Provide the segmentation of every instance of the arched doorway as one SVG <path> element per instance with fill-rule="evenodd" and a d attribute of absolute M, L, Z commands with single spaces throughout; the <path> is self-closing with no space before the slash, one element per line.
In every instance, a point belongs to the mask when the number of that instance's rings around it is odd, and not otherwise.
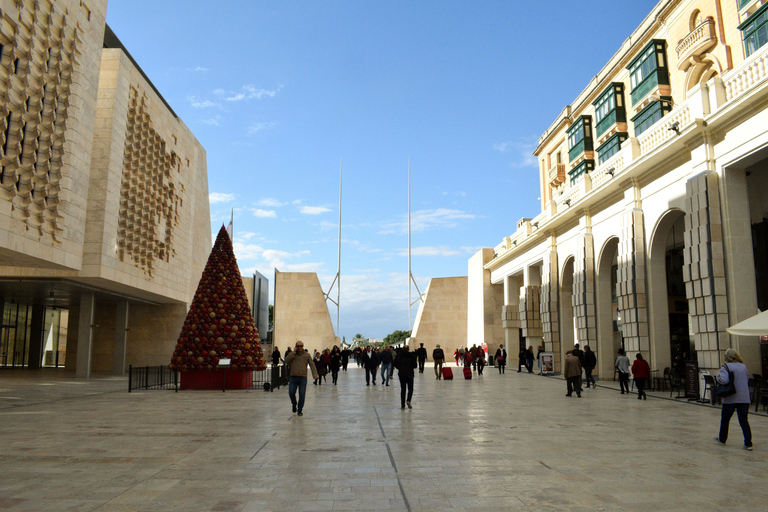
<path fill-rule="evenodd" d="M 598 360 L 597 372 L 601 379 L 612 378 L 615 358 L 619 348 L 623 347 L 618 311 L 618 299 L 616 291 L 618 268 L 618 247 L 619 241 L 618 237 L 611 237 L 604 244 L 598 256 L 597 271 L 597 299 L 598 345 L 595 350 Z"/>
<path fill-rule="evenodd" d="M 560 361 L 556 361 L 556 366 L 558 362 L 562 373 L 565 357 L 565 353 L 573 348 L 575 341 L 575 329 L 572 298 L 574 266 L 574 257 L 569 255 L 566 259 L 562 268 L 559 293 L 559 304 L 560 336 L 561 340 L 559 357 Z"/>
<path fill-rule="evenodd" d="M 659 220 L 653 232 L 649 254 L 650 329 L 652 334 L 651 345 L 651 364 L 656 368 L 672 367 L 681 372 L 683 360 L 694 356 L 685 285 L 683 274 L 685 244 L 684 240 L 685 222 L 685 215 L 681 210 L 673 209 L 665 213 Z"/>

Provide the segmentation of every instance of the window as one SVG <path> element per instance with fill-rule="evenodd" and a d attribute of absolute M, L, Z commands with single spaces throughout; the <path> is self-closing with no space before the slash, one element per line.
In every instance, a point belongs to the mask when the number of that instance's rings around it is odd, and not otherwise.
<path fill-rule="evenodd" d="M 742 32 L 745 54 L 747 58 L 768 42 L 768 3 L 760 7 L 757 11 L 747 18 L 747 20 L 738 27 Z"/>
<path fill-rule="evenodd" d="M 597 99 L 593 104 L 595 108 L 595 136 L 599 137 L 615 124 L 620 122 L 625 124 L 626 120 L 626 116 L 623 97 L 624 85 L 621 83 L 612 83 Z"/>
<path fill-rule="evenodd" d="M 663 97 L 662 99 L 652 102 L 631 119 L 634 124 L 635 134 L 636 137 L 645 131 L 671 111 L 671 97 Z"/>
<path fill-rule="evenodd" d="M 628 134 L 623 132 L 619 132 L 610 137 L 607 141 L 597 148 L 598 156 L 598 165 L 602 164 L 616 154 L 620 149 L 621 143 L 628 139 Z"/>
<path fill-rule="evenodd" d="M 632 105 L 636 104 L 655 88 L 657 85 L 669 85 L 669 75 L 666 60 L 666 42 L 663 40 L 652 40 L 629 65 L 631 92 Z"/>
<path fill-rule="evenodd" d="M 588 173 L 594 169 L 594 160 L 584 160 L 578 165 L 576 167 L 569 171 L 570 183 L 571 186 L 575 185 L 580 179 L 583 175 Z"/>
<path fill-rule="evenodd" d="M 569 144 L 569 160 L 574 161 L 581 154 L 587 151 L 593 151 L 593 146 L 591 124 L 591 116 L 580 116 L 567 131 Z"/>

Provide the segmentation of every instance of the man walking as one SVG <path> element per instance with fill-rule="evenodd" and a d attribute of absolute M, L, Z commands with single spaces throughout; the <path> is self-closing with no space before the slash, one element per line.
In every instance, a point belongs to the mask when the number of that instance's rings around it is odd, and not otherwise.
<path fill-rule="evenodd" d="M 405 409 L 406 405 L 410 410 L 412 407 L 411 402 L 413 394 L 414 370 L 417 366 L 417 361 L 416 354 L 409 351 L 408 345 L 405 345 L 397 355 L 394 361 L 394 365 L 398 370 L 398 375 L 401 387 L 401 409 Z"/>
<path fill-rule="evenodd" d="M 304 350 L 304 343 L 300 340 L 296 342 L 295 351 L 288 353 L 285 358 L 285 363 L 288 365 L 290 378 L 289 383 L 289 394 L 292 405 L 292 411 L 302 417 L 307 383 L 307 367 L 310 366 L 314 380 L 318 381 L 318 375 L 316 367 L 309 353 Z M 296 397 L 296 393 L 297 387 L 299 392 L 299 399 L 297 404 Z"/>
<path fill-rule="evenodd" d="M 425 363 L 427 358 L 427 351 L 424 347 L 424 343 L 420 343 L 420 347 L 415 351 L 418 361 L 419 374 L 424 372 Z"/>
<path fill-rule="evenodd" d="M 383 385 L 389 386 L 389 382 L 392 371 L 392 365 L 393 359 L 392 350 L 390 346 L 386 346 L 381 353 L 380 359 L 382 384 Z"/>
<path fill-rule="evenodd" d="M 347 371 L 348 364 L 350 355 L 352 354 L 352 352 L 349 348 L 345 346 L 341 352 L 341 361 L 342 369 L 343 371 Z"/>
<path fill-rule="evenodd" d="M 445 354 L 438 343 L 433 351 L 433 357 L 436 379 L 441 380 L 442 376 L 442 368 L 445 361 Z"/>
<path fill-rule="evenodd" d="M 567 392 L 566 396 L 570 397 L 575 389 L 578 397 L 581 397 L 581 388 L 580 383 L 582 367 L 578 357 L 574 356 L 572 351 L 567 351 L 566 354 L 564 373 L 567 383 Z"/>
<path fill-rule="evenodd" d="M 374 352 L 372 351 L 370 346 L 367 346 L 361 354 L 361 362 L 365 370 L 366 382 L 366 386 L 369 386 L 372 379 L 374 387 L 376 384 L 376 369 L 379 363 L 378 358 Z"/>

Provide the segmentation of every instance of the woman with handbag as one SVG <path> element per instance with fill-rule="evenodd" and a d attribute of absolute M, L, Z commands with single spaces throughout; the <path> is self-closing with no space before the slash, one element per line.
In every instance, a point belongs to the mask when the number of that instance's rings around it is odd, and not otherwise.
<path fill-rule="evenodd" d="M 725 351 L 725 363 L 716 377 L 719 384 L 716 392 L 722 399 L 722 408 L 720 429 L 719 434 L 714 436 L 715 441 L 724 445 L 727 440 L 730 421 L 735 411 L 744 436 L 744 449 L 749 451 L 753 450 L 751 430 L 748 420 L 748 412 L 750 404 L 750 396 L 748 384 L 749 374 L 743 360 L 736 350 L 731 348 Z"/>

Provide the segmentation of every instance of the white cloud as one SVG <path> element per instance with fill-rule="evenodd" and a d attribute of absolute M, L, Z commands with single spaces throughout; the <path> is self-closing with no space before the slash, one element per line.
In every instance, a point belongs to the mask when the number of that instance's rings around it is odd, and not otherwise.
<path fill-rule="evenodd" d="M 193 71 L 198 72 L 208 72 L 209 70 L 208 68 L 200 67 L 202 66 L 198 66 L 194 68 L 189 68 L 187 69 Z"/>
<path fill-rule="evenodd" d="M 227 101 L 240 101 L 246 99 L 261 99 L 267 97 L 273 98 L 283 86 L 273 90 L 258 88 L 252 85 L 246 85 L 241 88 L 241 92 L 233 93 L 228 93 L 231 94 L 224 99 Z M 219 94 L 223 93 L 223 91 L 219 89 Z"/>
<path fill-rule="evenodd" d="M 456 249 L 452 249 L 447 246 L 425 246 L 423 247 L 412 247 L 411 252 L 411 256 L 436 256 L 447 257 L 460 255 L 462 253 Z M 399 252 L 400 257 L 409 255 L 407 249 L 404 249 Z"/>
<path fill-rule="evenodd" d="M 256 208 L 257 209 L 252 209 L 253 214 L 257 217 L 262 218 L 276 218 L 276 212 L 273 210 L 267 210 Z"/>
<path fill-rule="evenodd" d="M 253 135 L 260 131 L 268 129 L 273 127 L 278 123 L 274 122 L 263 122 L 259 123 L 255 123 L 251 125 L 247 128 L 247 132 L 249 135 Z"/>
<path fill-rule="evenodd" d="M 221 106 L 217 103 L 213 102 L 209 100 L 202 100 L 194 96 L 190 96 L 187 98 L 193 108 L 207 108 Z"/>
<path fill-rule="evenodd" d="M 453 228 L 459 225 L 459 221 L 475 219 L 476 216 L 460 210 L 440 208 L 433 210 L 421 210 L 411 213 L 411 232 L 419 232 L 434 228 Z M 407 217 L 401 222 L 394 222 L 386 224 L 379 233 L 384 234 L 407 233 L 408 229 L 408 221 Z"/>
<path fill-rule="evenodd" d="M 209 203 L 215 204 L 216 203 L 221 203 L 230 202 L 234 201 L 236 196 L 234 194 L 213 192 L 209 194 Z"/>
<path fill-rule="evenodd" d="M 202 120 L 202 123 L 205 124 L 213 126 L 219 126 L 221 121 L 222 121 L 222 117 L 218 115 L 208 119 Z"/>
<path fill-rule="evenodd" d="M 537 159 L 533 154 L 536 148 L 536 138 L 532 137 L 528 137 L 517 140 L 493 144 L 494 149 L 504 154 L 511 153 L 515 159 L 509 162 L 509 166 L 514 168 L 537 167 L 538 163 Z"/>
<path fill-rule="evenodd" d="M 325 207 L 313 206 L 304 206 L 299 209 L 302 214 L 312 215 L 316 215 L 333 211 L 330 209 Z"/>
<path fill-rule="evenodd" d="M 275 207 L 279 207 L 283 205 L 279 200 L 272 198 L 263 198 L 256 202 L 256 204 L 260 206 Z"/>

